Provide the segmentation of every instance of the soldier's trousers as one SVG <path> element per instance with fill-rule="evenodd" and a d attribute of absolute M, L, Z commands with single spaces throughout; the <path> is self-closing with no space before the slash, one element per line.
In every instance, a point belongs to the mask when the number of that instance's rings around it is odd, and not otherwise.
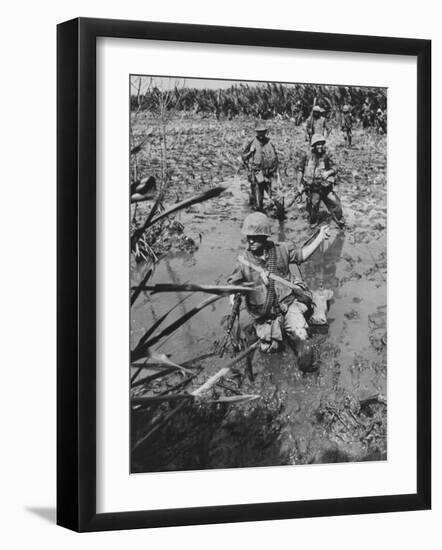
<path fill-rule="evenodd" d="M 317 223 L 320 204 L 322 200 L 336 220 L 340 221 L 343 217 L 341 202 L 339 198 L 334 191 L 327 188 L 323 189 L 316 189 L 311 191 L 308 200 L 307 208 L 309 215 L 309 222 L 313 224 Z"/>
<path fill-rule="evenodd" d="M 343 127 L 342 130 L 344 137 L 345 141 L 351 146 L 352 140 L 352 129 L 351 127 L 347 128 Z"/>

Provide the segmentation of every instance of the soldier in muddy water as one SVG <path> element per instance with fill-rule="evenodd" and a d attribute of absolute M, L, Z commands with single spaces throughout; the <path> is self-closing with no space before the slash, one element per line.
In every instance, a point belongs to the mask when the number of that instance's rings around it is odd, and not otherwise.
<path fill-rule="evenodd" d="M 264 190 L 271 199 L 272 189 L 276 185 L 279 192 L 280 182 L 278 171 L 279 162 L 277 152 L 268 135 L 268 129 L 265 124 L 260 123 L 255 127 L 256 137 L 248 143 L 241 155 L 242 160 L 248 167 L 248 177 L 250 184 L 250 201 L 253 207 L 257 210 L 263 210 Z"/>
<path fill-rule="evenodd" d="M 340 200 L 334 189 L 336 173 L 336 168 L 332 156 L 326 150 L 326 140 L 321 134 L 316 134 L 312 137 L 310 151 L 302 154 L 297 167 L 297 174 L 298 196 L 306 195 L 306 206 L 310 224 L 313 228 L 317 223 L 320 204 L 322 201 L 330 212 L 334 220 L 341 229 L 345 227 L 345 223 Z"/>
<path fill-rule="evenodd" d="M 275 242 L 270 239 L 271 233 L 270 221 L 265 214 L 256 212 L 248 215 L 244 221 L 242 232 L 247 240 L 247 249 L 238 256 L 236 266 L 232 274 L 228 279 L 229 284 L 253 283 L 255 289 L 246 295 L 246 308 L 254 320 L 254 328 L 263 352 L 274 352 L 280 350 L 284 335 L 297 355 L 299 370 L 308 371 L 314 369 L 312 348 L 308 340 L 308 328 L 307 317 L 315 324 L 316 311 L 313 307 L 313 295 L 304 282 L 296 279 L 290 270 L 290 264 L 298 264 L 307 261 L 324 240 L 329 238 L 328 226 L 322 226 L 317 232 L 302 248 L 297 248 L 293 242 Z M 329 293 L 325 299 L 331 299 L 332 291 L 324 291 Z M 321 312 L 321 322 L 325 312 Z"/>

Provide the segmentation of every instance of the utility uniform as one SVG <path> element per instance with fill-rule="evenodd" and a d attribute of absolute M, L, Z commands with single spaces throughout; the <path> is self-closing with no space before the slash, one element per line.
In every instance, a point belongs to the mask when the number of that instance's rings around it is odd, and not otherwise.
<path fill-rule="evenodd" d="M 292 105 L 292 117 L 293 117 L 295 121 L 295 125 L 298 126 L 301 124 L 303 114 L 302 105 L 301 101 L 297 100 L 296 104 Z"/>
<path fill-rule="evenodd" d="M 267 137 L 262 141 L 255 137 L 252 141 L 249 142 L 243 151 L 242 158 L 244 162 L 248 162 L 249 172 L 248 178 L 251 185 L 251 197 L 253 202 L 255 199 L 255 188 L 257 184 L 261 184 L 270 197 L 272 190 L 272 184 L 276 184 L 277 180 L 278 162 L 278 157 L 276 149 L 271 141 Z M 261 207 L 263 205 L 254 205 Z"/>
<path fill-rule="evenodd" d="M 353 116 L 352 113 L 348 110 L 344 110 L 342 115 L 341 124 L 341 129 L 344 134 L 344 137 L 346 141 L 351 147 L 352 139 Z"/>
<path fill-rule="evenodd" d="M 269 177 L 273 176 L 276 172 L 278 167 L 278 158 L 276 150 L 269 138 L 262 142 L 256 138 L 248 143 L 242 154 L 243 158 L 249 161 L 250 168 L 255 172 L 261 170 L 264 176 Z"/>
<path fill-rule="evenodd" d="M 246 294 L 246 308 L 255 321 L 255 328 L 258 336 L 262 342 L 271 345 L 272 341 L 282 342 L 282 331 L 303 341 L 308 337 L 307 331 L 308 325 L 303 314 L 308 310 L 307 305 L 298 300 L 291 288 L 266 276 L 266 273 L 272 273 L 297 285 L 305 291 L 306 297 L 310 296 L 309 291 L 293 276 L 288 265 L 300 263 L 299 252 L 292 242 L 275 242 L 267 240 L 262 256 L 257 256 L 246 250 L 238 256 L 236 267 L 228 280 L 229 284 L 252 283 L 257 289 Z"/>
<path fill-rule="evenodd" d="M 311 143 L 312 136 L 316 134 L 323 135 L 321 136 L 327 137 L 328 131 L 328 127 L 327 122 L 324 116 L 320 116 L 317 118 L 311 115 L 307 121 L 306 125 L 306 129 L 309 140 Z"/>
<path fill-rule="evenodd" d="M 298 167 L 298 173 L 302 174 L 302 181 L 306 190 L 307 196 L 307 208 L 309 215 L 309 220 L 311 224 L 317 223 L 320 202 L 323 201 L 338 223 L 342 220 L 343 214 L 340 200 L 333 189 L 335 170 L 335 165 L 331 156 L 326 152 L 321 155 L 310 152 L 302 154 Z"/>
<path fill-rule="evenodd" d="M 373 115 L 372 110 L 369 104 L 368 103 L 364 103 L 362 107 L 361 114 L 362 125 L 364 129 L 365 129 L 371 126 L 372 124 Z"/>
<path fill-rule="evenodd" d="M 386 113 L 379 108 L 376 113 L 376 120 L 375 118 L 376 124 L 376 130 L 380 133 L 386 133 Z"/>

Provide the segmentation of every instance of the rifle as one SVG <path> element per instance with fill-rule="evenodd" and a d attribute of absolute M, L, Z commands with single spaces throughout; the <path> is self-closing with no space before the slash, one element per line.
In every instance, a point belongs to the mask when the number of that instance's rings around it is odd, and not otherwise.
<path fill-rule="evenodd" d="M 231 341 L 234 348 L 237 348 L 237 343 L 233 342 L 232 337 L 232 332 L 235 321 L 239 314 L 242 298 L 240 293 L 235 293 L 234 299 L 229 317 L 227 323 L 226 334 L 221 344 L 219 353 L 219 357 L 222 357 L 225 351 L 225 349 L 229 340 Z"/>
<path fill-rule="evenodd" d="M 298 300 L 305 304 L 310 305 L 312 301 L 312 297 L 310 292 L 304 283 L 298 282 L 299 283 L 294 283 L 275 274 L 267 271 L 261 267 L 250 262 L 242 256 L 239 256 L 239 260 L 242 264 L 247 266 L 260 274 L 264 281 L 266 279 L 271 279 L 291 289 L 297 300 Z M 309 243 L 314 237 L 311 237 L 307 242 Z M 315 236 L 319 233 L 317 231 Z"/>

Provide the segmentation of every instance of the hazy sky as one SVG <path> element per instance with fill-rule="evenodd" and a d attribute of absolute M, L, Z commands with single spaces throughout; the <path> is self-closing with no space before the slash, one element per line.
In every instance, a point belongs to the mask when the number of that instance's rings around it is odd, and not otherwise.
<path fill-rule="evenodd" d="M 143 94 L 149 83 L 152 78 L 152 86 L 162 87 L 164 89 L 174 88 L 177 83 L 179 87 L 185 87 L 203 89 L 219 89 L 226 88 L 244 81 L 208 79 L 173 77 L 159 77 L 141 76 L 142 80 L 142 86 L 141 90 Z M 140 76 L 138 75 L 131 75 L 132 91 L 133 92 L 137 89 Z M 266 83 L 249 81 L 248 84 L 253 85 L 266 85 Z"/>
<path fill-rule="evenodd" d="M 137 94 L 140 77 L 141 79 L 141 94 L 145 94 L 149 86 L 161 88 L 165 90 L 171 89 L 177 86 L 181 88 L 185 87 L 189 88 L 206 89 L 220 89 L 227 88 L 235 84 L 243 83 L 252 86 L 266 86 L 267 82 L 252 81 L 226 80 L 176 77 L 148 76 L 142 75 L 131 75 L 131 94 Z M 339 86 L 336 84 L 323 84 L 315 83 L 315 85 Z M 282 83 L 287 87 L 294 86 L 294 83 Z M 383 89 L 374 87 L 365 87 L 371 90 Z M 357 88 L 364 88 L 364 87 L 354 86 Z"/>

